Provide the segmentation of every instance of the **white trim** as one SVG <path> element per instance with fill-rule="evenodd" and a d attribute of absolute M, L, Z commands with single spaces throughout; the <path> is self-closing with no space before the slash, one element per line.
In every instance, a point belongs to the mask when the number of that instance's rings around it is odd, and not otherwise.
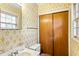
<path fill-rule="evenodd" d="M 73 5 L 72 3 L 71 8 L 71 38 L 73 38 L 73 31 L 72 27 L 73 23 L 72 24 L 73 20 L 72 19 L 74 19 L 73 12 Z"/>
<path fill-rule="evenodd" d="M 40 42 L 40 30 L 39 32 L 40 28 L 40 26 L 39 28 L 40 24 L 39 21 L 40 23 L 39 17 L 38 15 L 38 45 Z"/>
<path fill-rule="evenodd" d="M 19 18 L 15 15 L 6 11 L 3 11 L 3 10 L 0 11 L 0 15 L 1 15 L 1 13 L 4 13 L 5 15 L 8 15 L 12 17 L 15 17 L 16 18 L 16 20 L 15 19 L 16 23 L 10 23 L 11 22 L 7 23 L 7 22 L 1 22 L 1 19 L 0 19 L 0 23 L 10 24 L 10 25 L 15 25 L 16 26 L 16 28 L 3 28 L 0 26 L 0 30 L 2 30 L 2 29 L 16 29 L 17 28 L 17 18 Z M 6 17 L 4 17 L 6 19 Z M 1 16 L 0 17 L 1 18 Z M 1 25 L 1 24 L 0 24 Z"/>
<path fill-rule="evenodd" d="M 39 12 L 38 15 L 42 15 L 46 14 L 59 12 L 64 11 L 70 10 L 66 8 L 67 9 L 63 8 L 65 9 L 54 9 L 42 11 Z"/>
<path fill-rule="evenodd" d="M 69 57 L 70 55 L 70 45 L 71 33 L 71 9 L 67 10 L 69 11 L 68 17 L 69 15 L 68 22 L 68 42 L 69 46 L 68 44 L 69 52 Z"/>
<path fill-rule="evenodd" d="M 11 11 L 5 10 L 1 8 L 1 10 L 0 8 L 1 12 L 4 12 L 10 14 L 14 16 L 18 16 L 18 14 Z"/>
<path fill-rule="evenodd" d="M 45 14 L 42 10 L 41 13 L 38 14 L 41 15 L 52 13 L 60 12 L 64 11 L 68 11 L 68 17 L 69 15 L 68 22 L 68 47 L 69 57 L 70 55 L 70 45 L 71 33 L 71 9 L 57 9 L 59 10 L 55 9 L 57 10 L 47 10 L 47 13 L 45 10 Z"/>

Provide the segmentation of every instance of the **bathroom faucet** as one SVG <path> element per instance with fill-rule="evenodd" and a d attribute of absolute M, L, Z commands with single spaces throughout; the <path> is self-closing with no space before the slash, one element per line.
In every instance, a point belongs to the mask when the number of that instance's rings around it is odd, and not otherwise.
<path fill-rule="evenodd" d="M 10 56 L 16 56 L 18 54 L 18 50 L 17 50 L 13 52 L 10 52 L 12 53 L 8 55 Z"/>
<path fill-rule="evenodd" d="M 18 53 L 18 50 L 17 49 L 14 53 L 15 57 Z"/>

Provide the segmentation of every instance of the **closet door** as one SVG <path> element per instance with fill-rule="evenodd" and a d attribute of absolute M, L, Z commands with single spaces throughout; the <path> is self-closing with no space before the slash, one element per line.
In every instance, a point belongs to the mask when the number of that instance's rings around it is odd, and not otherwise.
<path fill-rule="evenodd" d="M 53 32 L 52 28 L 53 30 L 52 21 L 52 14 L 47 14 L 45 15 L 41 15 L 40 18 L 40 39 L 41 49 L 41 53 L 52 55 L 53 55 L 53 38 L 52 40 L 53 36 L 52 30 Z"/>
<path fill-rule="evenodd" d="M 54 55 L 57 56 L 67 56 L 68 54 L 68 11 L 63 11 L 65 12 L 61 12 L 53 14 L 53 15 L 54 23 L 53 21 L 54 25 Z"/>

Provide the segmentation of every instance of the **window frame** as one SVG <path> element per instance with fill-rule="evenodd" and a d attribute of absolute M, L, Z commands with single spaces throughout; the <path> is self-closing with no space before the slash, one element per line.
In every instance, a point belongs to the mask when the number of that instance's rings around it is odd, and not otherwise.
<path fill-rule="evenodd" d="M 72 12 L 73 14 L 72 18 L 73 16 L 72 21 L 72 23 L 73 35 L 74 38 L 79 38 L 79 32 L 78 34 L 79 29 L 79 25 L 78 27 L 79 21 L 79 13 L 78 15 L 79 9 L 79 4 L 78 3 L 74 3 L 72 9 L 73 7 L 73 12 Z M 74 34 L 74 29 L 77 31 L 75 32 L 76 34 L 75 36 Z M 74 23 L 76 23 L 76 27 L 74 27 Z"/>
<path fill-rule="evenodd" d="M 8 12 L 3 10 L 0 10 L 0 29 L 5 30 L 9 30 L 7 29 L 12 30 L 16 30 L 17 28 L 17 22 L 18 16 L 13 14 L 13 13 Z M 8 15 L 15 17 L 16 19 L 15 20 L 15 24 L 10 22 L 11 23 L 7 22 L 1 22 L 1 13 L 5 13 L 3 14 Z M 5 28 L 1 28 L 1 23 L 3 23 L 7 25 L 9 24 L 11 25 L 15 25 L 15 28 L 7 28 L 7 26 Z M 9 18 L 3 17 L 6 19 L 7 19 Z M 12 20 L 12 19 L 11 18 L 11 20 Z"/>

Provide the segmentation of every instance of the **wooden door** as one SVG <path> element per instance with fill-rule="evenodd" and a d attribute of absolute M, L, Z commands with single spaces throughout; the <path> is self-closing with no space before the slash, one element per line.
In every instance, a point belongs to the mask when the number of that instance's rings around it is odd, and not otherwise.
<path fill-rule="evenodd" d="M 53 14 L 53 16 L 54 22 L 53 20 L 54 26 L 54 55 L 57 56 L 67 56 L 68 54 L 68 12 L 66 11 L 62 12 L 61 12 Z"/>
<path fill-rule="evenodd" d="M 53 55 L 53 38 L 52 40 L 53 35 L 52 30 L 53 32 L 52 28 L 53 30 L 52 21 L 52 14 L 48 14 L 44 15 L 41 15 L 40 18 L 40 39 L 41 49 L 41 53 L 50 54 L 48 55 Z"/>

